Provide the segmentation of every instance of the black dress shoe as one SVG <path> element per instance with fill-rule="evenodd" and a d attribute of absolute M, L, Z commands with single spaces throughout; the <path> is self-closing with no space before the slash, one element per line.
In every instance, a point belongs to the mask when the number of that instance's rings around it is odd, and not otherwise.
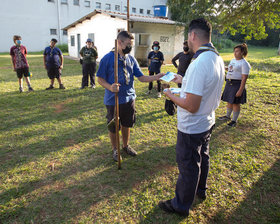
<path fill-rule="evenodd" d="M 166 212 L 171 213 L 176 213 L 180 215 L 181 216 L 187 217 L 190 214 L 187 212 L 182 212 L 176 211 L 173 207 L 171 203 L 171 200 L 167 200 L 165 201 L 160 201 L 158 205 L 160 208 Z"/>

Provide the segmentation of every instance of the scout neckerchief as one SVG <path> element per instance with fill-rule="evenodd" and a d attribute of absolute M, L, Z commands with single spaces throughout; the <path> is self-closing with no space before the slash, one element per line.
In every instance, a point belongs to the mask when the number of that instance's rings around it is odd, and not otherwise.
<path fill-rule="evenodd" d="M 211 51 L 215 53 L 219 56 L 219 54 L 216 49 L 213 45 L 212 43 L 207 43 L 209 44 L 202 45 L 196 52 L 193 57 L 191 61 L 192 62 L 202 53 L 206 51 Z"/>
<path fill-rule="evenodd" d="M 125 55 L 126 56 L 121 56 L 119 57 L 120 61 L 122 61 L 124 65 L 123 68 L 125 78 L 126 82 L 126 85 L 129 85 L 130 79 L 130 74 L 128 73 L 127 66 L 127 61 L 128 57 Z M 115 47 L 114 49 L 113 47 L 112 51 L 114 52 Z"/>

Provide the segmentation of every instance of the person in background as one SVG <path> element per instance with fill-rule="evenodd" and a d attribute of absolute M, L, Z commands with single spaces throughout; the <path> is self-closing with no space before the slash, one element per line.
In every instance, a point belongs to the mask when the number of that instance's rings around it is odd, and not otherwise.
<path fill-rule="evenodd" d="M 179 173 L 176 186 L 175 195 L 173 199 L 159 202 L 159 207 L 163 210 L 170 213 L 176 213 L 185 216 L 189 216 L 189 210 L 194 200 L 195 195 L 204 200 L 206 199 L 207 181 L 210 163 L 209 152 L 209 145 L 212 131 L 215 124 L 215 111 L 220 103 L 220 99 L 224 78 L 224 64 L 223 60 L 214 47 L 211 42 L 212 25 L 202 17 L 201 19 L 192 20 L 188 29 L 188 44 L 191 51 L 195 53 L 193 60 L 186 72 L 185 76 L 175 75 L 174 83 L 182 83 L 180 96 L 173 95 L 169 89 L 165 90 L 164 94 L 174 102 L 177 106 L 177 126 L 178 130 L 176 148 L 176 161 L 178 165 Z"/>
<path fill-rule="evenodd" d="M 163 74 L 159 74 L 151 76 L 144 76 L 135 58 L 129 54 L 132 48 L 132 42 L 133 38 L 132 34 L 126 31 L 122 31 L 117 35 L 118 53 L 118 83 L 115 83 L 114 76 L 114 50 L 105 55 L 100 62 L 98 72 L 97 70 L 98 83 L 105 88 L 104 103 L 107 110 L 107 123 L 110 124 L 114 117 L 115 103 L 115 93 L 118 92 L 119 102 L 119 107 L 120 127 L 122 135 L 123 145 L 123 150 L 129 155 L 136 156 L 137 152 L 129 145 L 130 135 L 130 128 L 134 126 L 136 119 L 135 103 L 136 95 L 134 87 L 134 78 L 136 77 L 141 82 L 149 82 L 157 80 L 163 76 Z M 109 134 L 113 152 L 113 160 L 118 161 L 118 157 L 115 126 L 108 125 Z"/>
<path fill-rule="evenodd" d="M 178 53 L 175 57 L 172 58 L 172 62 L 175 67 L 176 69 L 177 67 L 177 74 L 181 75 L 183 78 L 188 67 L 191 62 L 193 55 L 193 53 L 189 51 L 188 43 L 189 42 L 185 41 L 183 43 L 183 52 Z M 178 83 L 178 87 L 181 88 L 181 83 Z M 179 60 L 179 65 L 177 65 L 176 61 Z"/>
<path fill-rule="evenodd" d="M 153 51 L 151 51 L 148 55 L 148 62 L 149 76 L 154 76 L 152 75 L 160 73 L 160 70 L 164 60 L 164 56 L 162 52 L 158 50 L 160 49 L 159 43 L 158 41 L 154 41 L 152 47 Z M 158 87 L 158 97 L 161 97 L 161 83 L 158 79 L 157 83 Z M 150 82 L 148 87 L 148 91 L 147 94 L 150 94 L 153 87 L 153 82 Z"/>
<path fill-rule="evenodd" d="M 51 82 L 50 86 L 45 90 L 50 90 L 54 89 L 54 82 L 55 78 L 56 78 L 59 84 L 59 89 L 65 89 L 64 85 L 62 84 L 61 75 L 61 71 L 63 68 L 63 64 L 64 60 L 63 59 L 63 55 L 60 49 L 56 47 L 55 46 L 57 42 L 57 40 L 53 38 L 50 42 L 50 46 L 46 47 L 43 54 L 44 56 L 44 64 L 45 68 L 47 71 L 48 76 L 51 81 Z"/>
<path fill-rule="evenodd" d="M 226 77 L 226 85 L 223 92 L 222 97 L 223 101 L 227 102 L 227 111 L 226 115 L 218 118 L 220 120 L 230 120 L 231 114 L 233 111 L 233 116 L 231 121 L 227 125 L 230 127 L 235 127 L 237 122 L 238 117 L 240 113 L 240 104 L 246 103 L 246 91 L 245 87 L 248 76 L 251 68 L 250 64 L 246 61 L 245 57 L 246 57 L 248 53 L 248 46 L 244 43 L 238 45 L 234 47 L 234 56 L 235 58 L 231 60 L 227 68 L 228 71 Z"/>
<path fill-rule="evenodd" d="M 28 91 L 33 91 L 33 88 L 31 87 L 30 78 L 29 65 L 26 57 L 27 53 L 27 51 L 26 47 L 22 45 L 22 40 L 21 36 L 15 35 L 14 34 L 13 39 L 15 45 L 10 48 L 10 52 L 13 68 L 17 75 L 19 83 L 19 91 L 21 94 L 24 90 L 23 89 L 23 75 L 25 78 L 26 82 L 28 86 Z"/>
<path fill-rule="evenodd" d="M 82 84 L 80 89 L 85 89 L 83 88 L 88 87 L 88 75 L 90 78 L 91 89 L 92 88 L 94 89 L 96 87 L 95 82 L 96 62 L 96 60 L 98 56 L 97 50 L 93 43 L 92 39 L 88 38 L 86 42 L 86 46 L 85 46 L 80 50 L 80 54 L 83 60 L 82 69 L 83 75 L 82 80 Z"/>

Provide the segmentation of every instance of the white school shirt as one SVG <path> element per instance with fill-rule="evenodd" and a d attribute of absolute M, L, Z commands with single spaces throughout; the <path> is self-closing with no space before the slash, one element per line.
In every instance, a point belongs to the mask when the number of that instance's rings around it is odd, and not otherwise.
<path fill-rule="evenodd" d="M 189 134 L 195 134 L 202 133 L 209 130 L 215 123 L 215 110 L 219 105 L 221 97 L 221 93 L 224 80 L 224 76 L 225 72 L 223 59 L 215 53 L 211 51 L 207 51 L 202 53 L 192 62 L 188 68 L 182 81 L 182 89 L 180 95 L 181 98 L 186 98 L 187 93 L 191 93 L 197 95 L 202 96 L 201 103 L 199 109 L 196 113 L 192 113 L 178 106 L 177 112 L 178 130 L 184 133 Z"/>
<path fill-rule="evenodd" d="M 228 79 L 242 80 L 242 74 L 245 75 L 249 75 L 249 74 L 251 67 L 249 63 L 244 58 L 240 60 L 233 59 L 231 60 L 229 65 L 228 66 L 228 72 L 226 76 L 227 80 Z"/>

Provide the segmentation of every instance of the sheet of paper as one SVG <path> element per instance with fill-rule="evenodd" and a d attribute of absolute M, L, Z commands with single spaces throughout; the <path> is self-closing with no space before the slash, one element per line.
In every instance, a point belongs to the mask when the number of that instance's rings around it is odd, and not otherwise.
<path fill-rule="evenodd" d="M 166 82 L 169 82 L 175 78 L 175 74 L 177 74 L 172 72 L 167 72 L 164 76 L 159 79 L 162 80 Z"/>

